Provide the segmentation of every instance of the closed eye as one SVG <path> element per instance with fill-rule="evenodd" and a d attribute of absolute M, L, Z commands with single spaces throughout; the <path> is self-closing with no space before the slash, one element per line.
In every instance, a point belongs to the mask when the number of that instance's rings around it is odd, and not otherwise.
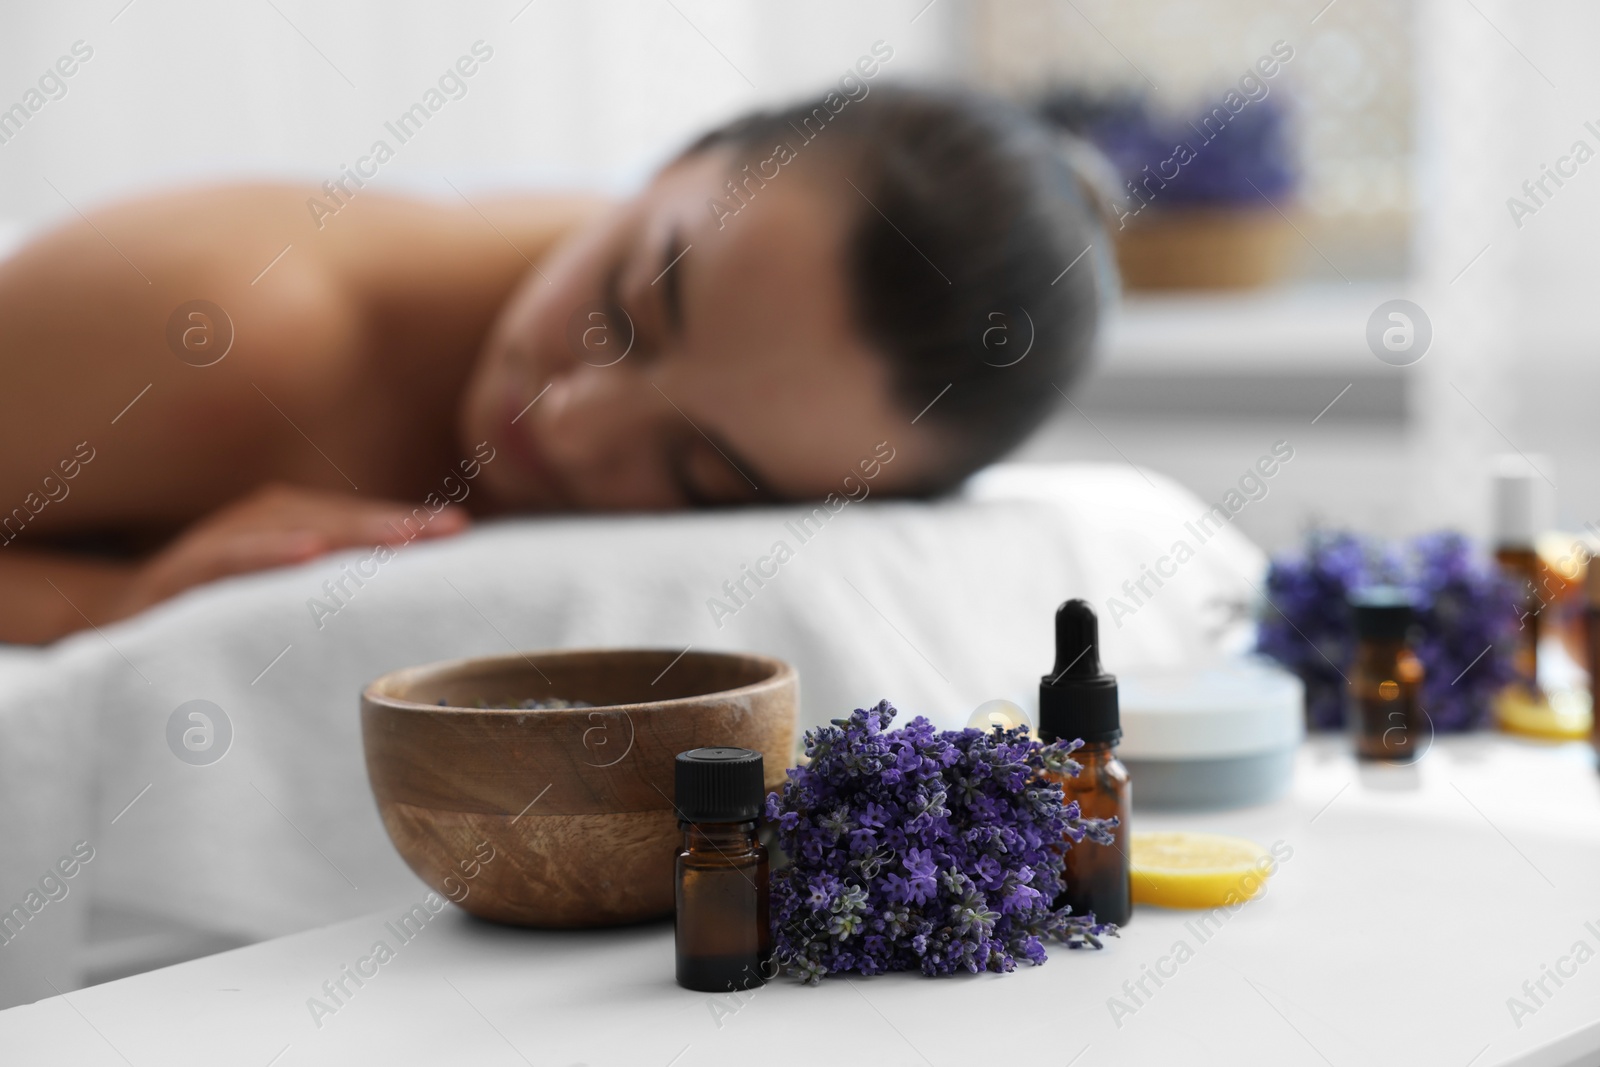
<path fill-rule="evenodd" d="M 723 446 L 702 438 L 686 440 L 675 452 L 671 460 L 672 477 L 686 503 L 692 507 L 717 507 L 776 499 L 753 483 L 747 464 L 732 457 Z"/>

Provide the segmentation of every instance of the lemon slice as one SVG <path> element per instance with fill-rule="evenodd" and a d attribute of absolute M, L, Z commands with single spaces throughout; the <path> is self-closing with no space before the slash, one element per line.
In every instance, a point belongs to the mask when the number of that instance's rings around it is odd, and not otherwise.
<path fill-rule="evenodd" d="M 1131 899 L 1137 904 L 1182 909 L 1203 909 L 1235 904 L 1259 895 L 1276 864 L 1268 851 L 1250 840 L 1217 834 L 1174 832 L 1136 832 L 1131 834 Z"/>
<path fill-rule="evenodd" d="M 1496 701 L 1495 710 L 1500 727 L 1505 731 L 1525 736 L 1555 741 L 1582 740 L 1589 736 L 1592 722 L 1590 703 L 1586 694 L 1575 690 L 1558 691 L 1543 699 L 1533 698 L 1519 688 L 1513 687 L 1504 692 Z"/>

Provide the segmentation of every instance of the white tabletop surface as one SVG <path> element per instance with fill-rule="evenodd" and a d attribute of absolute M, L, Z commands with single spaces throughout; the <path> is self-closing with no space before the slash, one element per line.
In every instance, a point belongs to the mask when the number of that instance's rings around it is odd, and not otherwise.
<path fill-rule="evenodd" d="M 740 998 L 692 993 L 674 985 L 671 924 L 586 932 L 527 931 L 479 923 L 449 906 L 347 998 L 335 1013 L 314 1021 L 307 1002 L 381 938 L 395 944 L 385 912 L 0 1012 L 0 1063 L 27 1064 L 297 1067 L 304 1064 L 644 1065 L 860 1063 L 930 1065 L 1023 1062 L 1090 1067 L 1107 1064 L 1439 1065 L 1448 1066 L 1600 1064 L 1600 959 L 1570 955 L 1580 940 L 1600 954 L 1600 777 L 1585 745 L 1542 746 L 1491 736 L 1440 741 L 1415 768 L 1356 768 L 1337 739 L 1320 738 L 1302 748 L 1293 793 L 1273 805 L 1222 814 L 1142 817 L 1139 827 L 1216 830 L 1294 849 L 1265 892 L 1202 941 L 1189 914 L 1145 908 L 1104 952 L 1053 949 L 1048 964 L 1003 976 L 832 978 L 816 989 L 786 979 Z M 1193 956 L 1160 966 L 1171 975 L 1135 1004 L 1122 987 L 1170 954 L 1182 940 Z M 1546 964 L 1568 973 L 1535 1004 L 1522 989 Z M 1110 997 L 1137 1009 L 1114 1019 Z M 1514 1019 L 1511 996 L 1534 1009 Z"/>

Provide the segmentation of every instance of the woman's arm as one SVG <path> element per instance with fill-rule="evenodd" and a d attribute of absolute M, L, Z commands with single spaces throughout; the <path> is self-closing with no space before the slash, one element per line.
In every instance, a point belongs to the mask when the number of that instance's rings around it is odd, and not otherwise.
<path fill-rule="evenodd" d="M 418 525 L 415 508 L 399 503 L 276 485 L 268 486 L 198 522 L 150 559 L 134 565 L 103 561 L 57 552 L 6 547 L 0 550 L 0 594 L 9 609 L 0 618 L 0 642 L 46 643 L 88 627 L 105 625 L 130 616 L 190 588 L 225 577 L 305 562 L 327 553 L 348 548 L 398 547 L 412 540 L 449 536 L 463 531 L 469 523 L 465 510 L 449 504 Z"/>
<path fill-rule="evenodd" d="M 112 622 L 111 607 L 123 600 L 135 570 L 132 565 L 91 559 L 65 553 L 31 550 L 8 546 L 0 552 L 0 589 L 4 595 L 5 611 L 0 614 L 0 643 L 44 644 L 89 626 Z"/>

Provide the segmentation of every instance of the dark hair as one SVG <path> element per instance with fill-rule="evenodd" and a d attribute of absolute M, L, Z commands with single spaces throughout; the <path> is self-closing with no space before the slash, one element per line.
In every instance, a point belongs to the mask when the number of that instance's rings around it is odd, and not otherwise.
<path fill-rule="evenodd" d="M 1099 213 L 1059 135 L 1017 106 L 971 91 L 854 83 L 861 95 L 828 92 L 824 97 L 744 116 L 701 137 L 685 154 L 721 147 L 766 158 L 781 144 L 801 158 L 813 138 L 856 189 L 839 188 L 857 208 L 847 267 L 856 320 L 868 340 L 887 353 L 902 408 L 921 417 L 940 426 L 949 445 L 946 461 L 925 490 L 946 488 L 1015 446 L 1046 417 L 1089 358 L 1102 302 L 1116 285 Z"/>

